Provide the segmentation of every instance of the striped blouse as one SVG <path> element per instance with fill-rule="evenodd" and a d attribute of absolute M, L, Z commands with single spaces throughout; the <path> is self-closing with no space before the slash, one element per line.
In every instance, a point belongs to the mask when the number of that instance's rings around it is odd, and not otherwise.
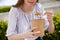
<path fill-rule="evenodd" d="M 6 35 L 7 37 L 13 34 L 17 34 L 29 31 L 31 28 L 30 20 L 33 19 L 37 19 L 37 18 L 35 15 L 36 12 L 40 12 L 42 14 L 39 16 L 38 17 L 44 19 L 44 26 L 45 30 L 47 30 L 49 25 L 49 23 L 47 19 L 47 17 L 44 13 L 44 9 L 41 5 L 40 3 L 36 3 L 33 10 L 29 13 L 31 14 L 25 14 L 27 13 L 23 12 L 21 8 L 18 8 L 12 7 L 9 13 L 8 26 L 6 33 Z M 26 38 L 23 40 L 35 40 L 37 38 Z"/>

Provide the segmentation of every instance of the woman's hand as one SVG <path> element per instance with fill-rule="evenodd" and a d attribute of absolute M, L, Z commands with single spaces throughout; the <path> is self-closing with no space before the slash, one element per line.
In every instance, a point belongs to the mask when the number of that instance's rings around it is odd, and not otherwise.
<path fill-rule="evenodd" d="M 31 38 L 35 37 L 34 34 L 39 34 L 41 32 L 39 31 L 35 32 L 31 32 L 35 29 L 37 29 L 35 28 L 37 27 L 33 28 L 29 31 L 24 33 L 16 34 L 15 34 L 8 36 L 8 40 L 23 40 L 25 38 Z"/>
<path fill-rule="evenodd" d="M 47 18 L 49 22 L 53 20 L 53 11 L 47 11 L 46 10 L 45 15 L 47 15 Z"/>
<path fill-rule="evenodd" d="M 24 33 L 23 34 L 24 38 L 34 38 L 35 37 L 34 34 L 39 34 L 40 32 L 41 31 L 33 32 L 32 31 L 37 28 L 35 27 L 33 28 L 28 32 Z"/>
<path fill-rule="evenodd" d="M 47 11 L 46 10 L 45 15 L 47 15 L 47 18 L 49 22 L 49 26 L 48 29 L 49 33 L 53 33 L 54 32 L 54 28 L 53 19 L 53 12 L 51 11 Z"/>

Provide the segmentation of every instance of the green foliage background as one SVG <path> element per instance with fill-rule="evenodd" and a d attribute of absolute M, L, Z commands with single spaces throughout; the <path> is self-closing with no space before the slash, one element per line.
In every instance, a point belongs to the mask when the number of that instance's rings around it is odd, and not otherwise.
<path fill-rule="evenodd" d="M 53 34 L 49 34 L 46 30 L 45 35 L 43 38 L 45 40 L 60 40 L 60 13 L 55 13 L 54 15 L 53 22 L 54 20 L 55 30 Z M 8 22 L 3 20 L 0 20 L 0 40 L 7 40 L 6 36 L 4 35 L 6 35 L 6 31 Z"/>
<path fill-rule="evenodd" d="M 9 6 L 0 6 L 0 13 L 7 12 L 9 11 L 11 7 Z"/>
<path fill-rule="evenodd" d="M 6 35 L 5 37 L 7 26 L 7 21 L 0 20 L 0 40 L 7 40 Z"/>

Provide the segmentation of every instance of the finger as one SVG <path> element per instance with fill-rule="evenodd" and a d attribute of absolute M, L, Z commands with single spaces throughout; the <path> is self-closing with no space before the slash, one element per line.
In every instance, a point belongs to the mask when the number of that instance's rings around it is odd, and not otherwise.
<path fill-rule="evenodd" d="M 54 15 L 50 13 L 45 13 L 45 15 L 52 15 L 50 16 Z"/>
<path fill-rule="evenodd" d="M 51 16 L 52 18 L 52 15 L 48 14 L 47 15 L 47 16 Z"/>
<path fill-rule="evenodd" d="M 35 34 L 41 34 L 41 32 L 39 31 L 35 32 L 31 32 L 32 37 L 36 37 Z"/>
<path fill-rule="evenodd" d="M 54 19 L 51 17 L 47 17 L 48 21 L 50 19 Z"/>
<path fill-rule="evenodd" d="M 32 32 L 32 34 L 38 34 L 42 32 L 38 31 L 36 32 Z"/>
<path fill-rule="evenodd" d="M 54 15 L 49 14 L 45 14 L 47 15 L 48 18 L 48 16 L 53 17 Z"/>
<path fill-rule="evenodd" d="M 51 16 L 47 16 L 47 18 L 54 18 Z"/>
<path fill-rule="evenodd" d="M 31 32 L 38 27 L 34 27 L 30 29 L 30 33 Z"/>
<path fill-rule="evenodd" d="M 53 11 L 49 10 L 48 10 L 45 12 L 54 13 Z"/>
<path fill-rule="evenodd" d="M 50 20 L 53 20 L 53 18 L 48 18 L 48 22 Z"/>
<path fill-rule="evenodd" d="M 53 15 L 53 11 L 46 11 L 45 14 L 47 15 L 48 14 Z"/>

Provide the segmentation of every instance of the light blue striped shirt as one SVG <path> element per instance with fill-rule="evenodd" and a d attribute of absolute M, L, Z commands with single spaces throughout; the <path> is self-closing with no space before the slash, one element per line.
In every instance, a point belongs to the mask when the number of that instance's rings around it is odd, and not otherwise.
<path fill-rule="evenodd" d="M 36 18 L 35 14 L 37 11 L 41 13 L 42 14 L 38 17 L 44 19 L 45 25 L 44 27 L 46 31 L 49 25 L 49 21 L 48 23 L 47 17 L 48 16 L 44 15 L 44 9 L 41 5 L 40 3 L 36 3 L 34 8 L 30 14 L 27 14 L 23 12 L 21 8 L 18 8 L 12 7 L 9 13 L 8 28 L 7 29 L 6 36 L 9 36 L 13 34 L 17 34 L 21 33 L 26 32 L 31 29 L 31 27 L 30 20 L 33 19 L 37 19 L 37 16 Z M 23 40 L 35 40 L 35 38 L 26 38 Z"/>

